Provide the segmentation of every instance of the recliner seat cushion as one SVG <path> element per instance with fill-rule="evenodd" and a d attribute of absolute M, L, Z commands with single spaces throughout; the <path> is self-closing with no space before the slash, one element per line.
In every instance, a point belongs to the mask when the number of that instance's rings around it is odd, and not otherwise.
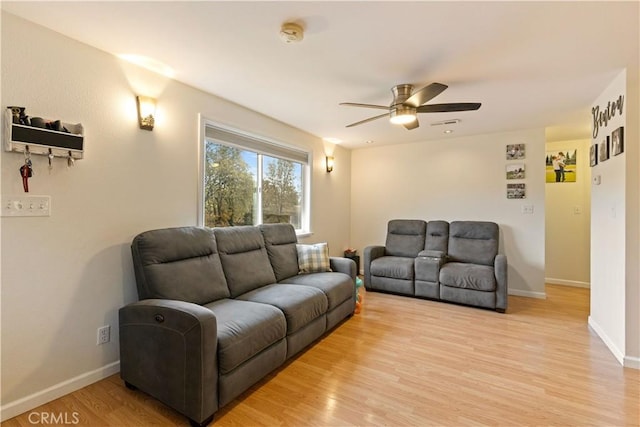
<path fill-rule="evenodd" d="M 282 311 L 275 307 L 269 305 L 246 301 L 230 299 L 224 299 L 205 305 L 216 315 L 218 339 L 218 362 L 221 374 L 226 374 L 273 344 L 283 339 L 286 335 L 286 320 Z"/>
<path fill-rule="evenodd" d="M 489 266 L 465 263 L 451 262 L 444 265 L 440 271 L 440 283 L 445 286 L 491 292 L 496 290 L 496 282 L 493 268 Z"/>
<path fill-rule="evenodd" d="M 414 259 L 410 258 L 390 256 L 385 256 L 376 259 L 370 263 L 370 271 L 372 275 L 376 276 L 409 280 L 413 280 L 414 276 Z"/>
<path fill-rule="evenodd" d="M 327 312 L 328 302 L 324 293 L 320 290 L 313 287 L 284 284 L 273 284 L 262 287 L 241 295 L 236 298 L 240 300 L 249 301 L 271 305 L 278 308 L 283 312 L 287 322 L 287 335 L 290 335 L 308 324 L 313 320 L 323 315 Z"/>
<path fill-rule="evenodd" d="M 328 312 L 337 307 L 345 301 L 349 299 L 353 299 L 355 290 L 353 281 L 349 275 L 337 272 L 328 272 L 325 273 L 301 274 L 284 280 L 278 283 L 287 284 L 291 284 L 315 287 L 325 293 L 328 303 Z"/>

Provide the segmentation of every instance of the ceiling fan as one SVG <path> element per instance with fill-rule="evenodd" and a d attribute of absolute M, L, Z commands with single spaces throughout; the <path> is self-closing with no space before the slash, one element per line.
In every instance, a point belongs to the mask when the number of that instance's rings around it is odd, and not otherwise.
<path fill-rule="evenodd" d="M 393 94 L 393 100 L 389 106 L 344 102 L 339 105 L 361 107 L 386 110 L 388 111 L 383 114 L 347 125 L 346 127 L 351 127 L 360 125 L 389 115 L 391 123 L 403 125 L 408 130 L 414 129 L 420 126 L 417 119 L 417 113 L 454 112 L 476 110 L 480 108 L 481 103 L 451 103 L 423 105 L 444 91 L 449 86 L 439 83 L 432 83 L 418 90 L 413 91 L 413 85 L 409 84 L 401 84 L 393 87 L 391 90 Z"/>

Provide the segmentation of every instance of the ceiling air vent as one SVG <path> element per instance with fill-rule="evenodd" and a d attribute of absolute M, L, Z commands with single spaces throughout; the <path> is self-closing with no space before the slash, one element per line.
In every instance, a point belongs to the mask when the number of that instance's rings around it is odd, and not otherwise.
<path fill-rule="evenodd" d="M 461 122 L 461 120 L 459 119 L 449 119 L 451 120 L 446 120 L 438 122 L 431 123 L 431 126 L 453 125 Z"/>

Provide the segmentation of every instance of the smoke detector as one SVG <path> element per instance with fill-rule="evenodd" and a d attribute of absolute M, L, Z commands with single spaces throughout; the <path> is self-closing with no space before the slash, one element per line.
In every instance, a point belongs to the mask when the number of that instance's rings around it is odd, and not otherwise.
<path fill-rule="evenodd" d="M 281 39 L 286 43 L 296 43 L 302 41 L 304 36 L 303 32 L 303 28 L 299 25 L 294 23 L 286 23 L 281 26 L 280 35 Z"/>

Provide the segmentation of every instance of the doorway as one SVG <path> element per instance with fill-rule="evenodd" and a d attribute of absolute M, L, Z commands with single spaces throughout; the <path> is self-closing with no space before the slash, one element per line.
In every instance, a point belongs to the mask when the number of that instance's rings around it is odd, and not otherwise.
<path fill-rule="evenodd" d="M 591 174 L 589 159 L 590 140 L 547 141 L 545 145 L 545 158 L 547 170 L 545 189 L 545 283 L 586 288 L 590 288 L 591 192 Z M 563 170 L 558 174 L 558 166 Z"/>

